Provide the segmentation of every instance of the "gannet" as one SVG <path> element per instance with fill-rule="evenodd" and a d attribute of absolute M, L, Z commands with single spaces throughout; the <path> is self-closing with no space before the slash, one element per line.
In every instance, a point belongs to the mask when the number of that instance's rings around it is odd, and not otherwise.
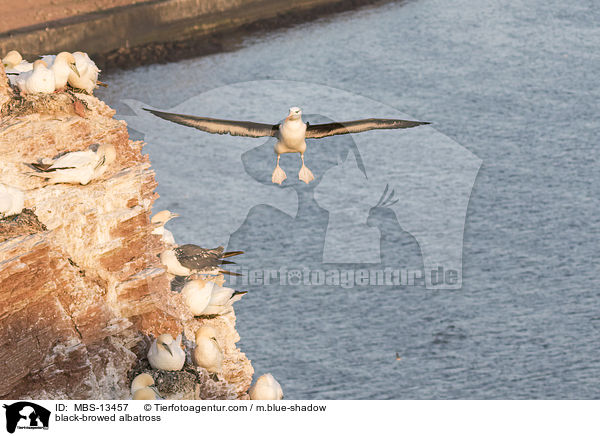
<path fill-rule="evenodd" d="M 33 63 L 33 67 L 32 71 L 21 73 L 15 80 L 16 84 L 23 93 L 52 93 L 55 89 L 55 80 L 53 71 L 47 68 L 47 64 L 43 60 L 38 60 Z"/>
<path fill-rule="evenodd" d="M 259 377 L 254 385 L 250 388 L 249 393 L 251 400 L 279 400 L 283 399 L 283 392 L 281 386 L 271 374 L 267 373 Z"/>
<path fill-rule="evenodd" d="M 248 291 L 237 291 L 233 289 L 221 286 L 215 283 L 212 287 L 211 298 L 208 304 L 201 314 L 204 315 L 222 315 L 231 311 L 233 303 L 239 301 Z"/>
<path fill-rule="evenodd" d="M 223 356 L 223 352 L 217 341 L 215 329 L 209 326 L 201 326 L 196 333 L 196 346 L 193 353 L 194 361 L 196 365 L 205 368 L 210 374 L 217 374 L 222 370 Z"/>
<path fill-rule="evenodd" d="M 135 377 L 132 381 L 130 390 L 132 395 L 138 390 L 144 388 L 154 385 L 154 379 L 150 374 L 146 373 L 141 373 Z"/>
<path fill-rule="evenodd" d="M 76 63 L 75 57 L 70 52 L 62 52 L 55 56 L 51 55 L 42 56 L 42 60 L 47 63 L 47 64 L 54 74 L 55 84 L 55 89 L 58 90 L 65 88 L 70 74 L 74 74 L 79 77 L 79 72 Z"/>
<path fill-rule="evenodd" d="M 181 295 L 186 305 L 194 316 L 202 315 L 204 310 L 207 308 L 211 299 L 213 288 L 215 284 L 214 282 L 201 279 L 195 279 L 186 283 L 182 289 Z"/>
<path fill-rule="evenodd" d="M 110 144 L 99 144 L 95 152 L 91 148 L 84 151 L 69 152 L 63 155 L 54 160 L 48 159 L 42 160 L 42 163 L 31 163 L 30 165 L 39 171 L 28 173 L 31 175 L 48 179 L 50 184 L 65 183 L 69 183 L 85 185 L 94 179 L 102 175 L 110 164 L 116 160 L 116 151 L 114 145 Z"/>
<path fill-rule="evenodd" d="M 314 179 L 312 172 L 307 168 L 304 162 L 304 154 L 306 150 L 306 144 L 305 139 L 314 138 L 314 139 L 343 134 L 356 133 L 377 129 L 392 129 L 409 128 L 430 123 L 424 122 L 393 119 L 380 119 L 374 118 L 351 121 L 312 125 L 302 122 L 302 110 L 297 107 L 292 107 L 283 123 L 273 125 L 246 121 L 238 121 L 209 118 L 163 112 L 148 109 L 144 109 L 163 119 L 211 133 L 222 134 L 229 134 L 235 136 L 260 137 L 271 136 L 278 138 L 274 150 L 277 157 L 276 166 L 272 174 L 272 183 L 281 184 L 286 179 L 286 175 L 279 165 L 280 155 L 286 153 L 299 153 L 302 161 L 302 165 L 299 174 L 299 179 L 307 184 Z"/>
<path fill-rule="evenodd" d="M 243 254 L 243 251 L 224 252 L 224 247 L 221 246 L 213 249 L 206 249 L 193 244 L 185 244 L 173 249 L 165 250 L 160 256 L 161 262 L 167 267 L 167 271 L 171 274 L 179 276 L 188 276 L 196 272 L 215 268 L 222 264 L 232 264 L 235 263 L 223 259 L 236 255 Z M 238 274 L 223 270 L 219 272 L 236 275 Z"/>
<path fill-rule="evenodd" d="M 22 58 L 21 54 L 17 51 L 14 50 L 9 52 L 2 60 L 6 73 L 11 74 L 11 73 L 16 74 L 23 72 L 31 71 L 33 68 L 33 63 L 28 62 Z"/>
<path fill-rule="evenodd" d="M 174 341 L 170 334 L 162 334 L 153 341 L 147 356 L 151 366 L 155 369 L 173 371 L 177 371 L 182 369 L 185 362 L 185 353 L 181 346 L 182 337 L 180 333 Z"/>
<path fill-rule="evenodd" d="M 98 81 L 98 74 L 100 71 L 94 62 L 89 57 L 87 53 L 79 52 L 74 52 L 73 54 L 79 74 L 71 73 L 68 78 L 68 82 L 73 88 L 85 90 L 89 94 L 91 95 L 96 86 Z"/>
<path fill-rule="evenodd" d="M 163 210 L 155 214 L 151 219 L 151 223 L 158 226 L 152 231 L 152 234 L 161 235 L 161 239 L 164 243 L 169 244 L 175 245 L 175 241 L 173 236 L 171 232 L 163 227 L 170 220 L 180 216 L 167 210 Z"/>
<path fill-rule="evenodd" d="M 16 215 L 21 213 L 23 209 L 24 205 L 24 195 L 23 191 L 17 188 L 0 183 L 0 217 L 6 217 Z"/>

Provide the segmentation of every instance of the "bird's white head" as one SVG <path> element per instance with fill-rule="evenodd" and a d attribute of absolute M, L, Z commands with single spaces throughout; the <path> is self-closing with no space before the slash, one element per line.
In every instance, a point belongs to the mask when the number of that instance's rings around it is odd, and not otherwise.
<path fill-rule="evenodd" d="M 156 341 L 158 346 L 162 346 L 162 348 L 166 350 L 169 354 L 173 355 L 173 351 L 171 348 L 174 344 L 173 345 L 174 340 L 170 334 L 163 334 L 157 337 Z"/>
<path fill-rule="evenodd" d="M 197 331 L 195 336 L 197 337 L 196 342 L 198 342 L 198 339 L 203 338 L 210 338 L 208 339 L 216 338 L 216 331 L 213 327 L 205 325 L 202 325 Z"/>
<path fill-rule="evenodd" d="M 173 213 L 168 210 L 162 210 L 154 215 L 151 219 L 151 224 L 163 225 L 173 218 L 179 217 L 179 215 L 175 213 Z"/>
<path fill-rule="evenodd" d="M 21 63 L 22 59 L 21 55 L 18 51 L 14 50 L 7 53 L 7 54 L 2 60 L 3 63 L 6 67 L 11 68 Z"/>
<path fill-rule="evenodd" d="M 96 153 L 99 157 L 103 156 L 105 160 L 104 165 L 107 166 L 114 162 L 116 159 L 116 150 L 113 144 L 99 144 Z"/>
<path fill-rule="evenodd" d="M 134 394 L 137 390 L 148 387 L 154 385 L 154 381 L 151 375 L 147 373 L 141 373 L 133 379 L 131 386 L 131 393 Z"/>
<path fill-rule="evenodd" d="M 289 113 L 286 119 L 287 120 L 294 120 L 301 119 L 302 113 L 302 112 L 301 108 L 297 107 L 292 107 L 289 109 Z"/>
<path fill-rule="evenodd" d="M 55 63 L 62 63 L 66 64 L 79 78 L 80 74 L 76 65 L 76 61 L 74 55 L 68 52 L 61 52 L 56 56 Z"/>
<path fill-rule="evenodd" d="M 41 60 L 36 60 L 33 64 L 33 69 L 35 70 L 43 67 L 46 68 L 48 67 L 47 63 L 43 60 L 39 59 Z"/>

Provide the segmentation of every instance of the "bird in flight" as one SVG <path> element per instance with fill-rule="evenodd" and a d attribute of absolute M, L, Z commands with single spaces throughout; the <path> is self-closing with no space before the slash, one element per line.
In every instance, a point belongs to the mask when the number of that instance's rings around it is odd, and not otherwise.
<path fill-rule="evenodd" d="M 409 128 L 431 123 L 426 122 L 392 119 L 373 118 L 350 121 L 311 125 L 302 121 L 302 110 L 297 107 L 292 107 L 284 121 L 278 124 L 268 124 L 245 121 L 226 120 L 163 112 L 150 109 L 144 109 L 155 115 L 169 121 L 201 130 L 209 133 L 222 134 L 229 134 L 233 136 L 260 137 L 276 137 L 278 141 L 274 148 L 277 159 L 276 166 L 272 174 L 272 182 L 280 185 L 288 177 L 279 165 L 280 155 L 286 153 L 299 153 L 302 161 L 302 165 L 299 174 L 299 179 L 307 184 L 314 179 L 312 172 L 306 166 L 304 162 L 304 154 L 306 150 L 306 144 L 305 139 L 316 139 L 336 135 L 355 133 L 378 129 L 394 129 Z"/>

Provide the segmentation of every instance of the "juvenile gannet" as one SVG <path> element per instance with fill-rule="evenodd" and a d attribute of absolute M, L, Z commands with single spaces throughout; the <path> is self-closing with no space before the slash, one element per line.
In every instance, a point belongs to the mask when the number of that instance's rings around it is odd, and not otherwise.
<path fill-rule="evenodd" d="M 116 151 L 114 145 L 110 144 L 99 144 L 95 152 L 91 148 L 84 151 L 69 152 L 63 155 L 54 160 L 48 159 L 42 160 L 42 163 L 30 163 L 39 172 L 31 172 L 30 175 L 48 179 L 50 184 L 67 183 L 86 185 L 92 180 L 102 175 L 110 164 L 116 160 Z"/>
<path fill-rule="evenodd" d="M 233 304 L 241 299 L 248 291 L 237 291 L 233 289 L 221 286 L 215 283 L 212 287 L 211 297 L 209 302 L 205 309 L 203 310 L 202 315 L 222 315 L 231 311 Z"/>
<path fill-rule="evenodd" d="M 235 263 L 223 259 L 236 255 L 243 254 L 243 251 L 224 252 L 224 247 L 221 246 L 213 249 L 206 249 L 193 244 L 185 244 L 173 249 L 165 250 L 160 256 L 161 262 L 167 267 L 167 271 L 171 274 L 179 276 L 188 276 L 196 272 L 213 269 L 223 264 L 232 264 Z M 238 275 L 237 273 L 233 273 L 223 270 L 219 271 L 228 274 Z"/>
<path fill-rule="evenodd" d="M 89 57 L 87 53 L 79 52 L 74 52 L 73 54 L 79 74 L 71 73 L 68 78 L 68 82 L 73 88 L 85 90 L 90 95 L 96 87 L 98 80 L 98 74 L 100 71 L 94 62 Z"/>
<path fill-rule="evenodd" d="M 311 171 L 305 166 L 304 155 L 306 148 L 305 139 L 314 138 L 321 138 L 336 135 L 362 132 L 377 129 L 396 129 L 413 127 L 430 123 L 425 122 L 390 119 L 380 119 L 374 118 L 351 121 L 312 125 L 302 122 L 302 109 L 293 106 L 282 124 L 266 124 L 247 121 L 238 121 L 209 118 L 163 112 L 148 109 L 144 109 L 163 119 L 211 133 L 222 134 L 229 134 L 235 136 L 260 137 L 271 136 L 278 138 L 274 150 L 277 156 L 277 163 L 272 175 L 272 182 L 280 184 L 286 179 L 286 175 L 279 165 L 280 155 L 286 153 L 299 153 L 302 161 L 302 166 L 299 172 L 299 179 L 308 184 L 314 177 Z"/>
<path fill-rule="evenodd" d="M 152 232 L 152 234 L 161 235 L 161 239 L 164 243 L 169 244 L 175 245 L 175 241 L 173 235 L 169 230 L 164 228 L 164 225 L 170 220 L 180 216 L 167 210 L 163 210 L 155 214 L 151 219 L 151 223 L 157 226 Z"/>
<path fill-rule="evenodd" d="M 21 73 L 15 80 L 16 84 L 23 93 L 52 93 L 55 89 L 55 80 L 53 71 L 47 68 L 47 64 L 43 60 L 38 60 L 33 63 L 33 67 L 32 71 Z"/>
<path fill-rule="evenodd" d="M 0 218 L 5 217 L 16 215 L 21 213 L 23 209 L 24 205 L 24 195 L 23 191 L 17 188 L 0 183 Z"/>
<path fill-rule="evenodd" d="M 62 52 L 55 56 L 45 56 L 41 58 L 49 65 L 50 69 L 54 74 L 55 85 L 55 89 L 58 90 L 65 88 L 70 74 L 74 74 L 79 77 L 79 72 L 76 65 L 75 57 L 70 52 Z"/>
<path fill-rule="evenodd" d="M 182 369 L 185 362 L 185 353 L 181 346 L 182 337 L 180 333 L 174 341 L 170 334 L 162 334 L 153 341 L 147 356 L 151 366 L 155 369 L 173 371 L 177 371 Z"/>
<path fill-rule="evenodd" d="M 194 316 L 198 316 L 203 314 L 203 312 L 208 306 L 212 296 L 212 293 L 215 282 L 201 279 L 195 279 L 186 283 L 182 289 L 181 295 L 186 305 Z"/>
<path fill-rule="evenodd" d="M 196 333 L 196 346 L 193 353 L 194 361 L 196 365 L 205 368 L 210 374 L 217 374 L 222 370 L 223 356 L 223 352 L 217 341 L 215 329 L 209 326 L 201 326 Z"/>
<path fill-rule="evenodd" d="M 254 385 L 250 388 L 249 393 L 251 400 L 279 400 L 283 399 L 283 392 L 281 386 L 271 374 L 267 373 L 259 377 Z"/>

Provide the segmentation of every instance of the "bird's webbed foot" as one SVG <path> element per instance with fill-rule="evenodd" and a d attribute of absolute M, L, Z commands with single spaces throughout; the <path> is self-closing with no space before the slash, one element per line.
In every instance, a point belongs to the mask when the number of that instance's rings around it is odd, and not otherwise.
<path fill-rule="evenodd" d="M 278 164 L 274 170 L 272 174 L 272 182 L 281 185 L 281 184 L 287 177 L 285 172 L 281 168 Z"/>
<path fill-rule="evenodd" d="M 299 179 L 307 184 L 314 180 L 314 176 L 310 169 L 309 169 L 303 164 L 299 172 Z"/>

